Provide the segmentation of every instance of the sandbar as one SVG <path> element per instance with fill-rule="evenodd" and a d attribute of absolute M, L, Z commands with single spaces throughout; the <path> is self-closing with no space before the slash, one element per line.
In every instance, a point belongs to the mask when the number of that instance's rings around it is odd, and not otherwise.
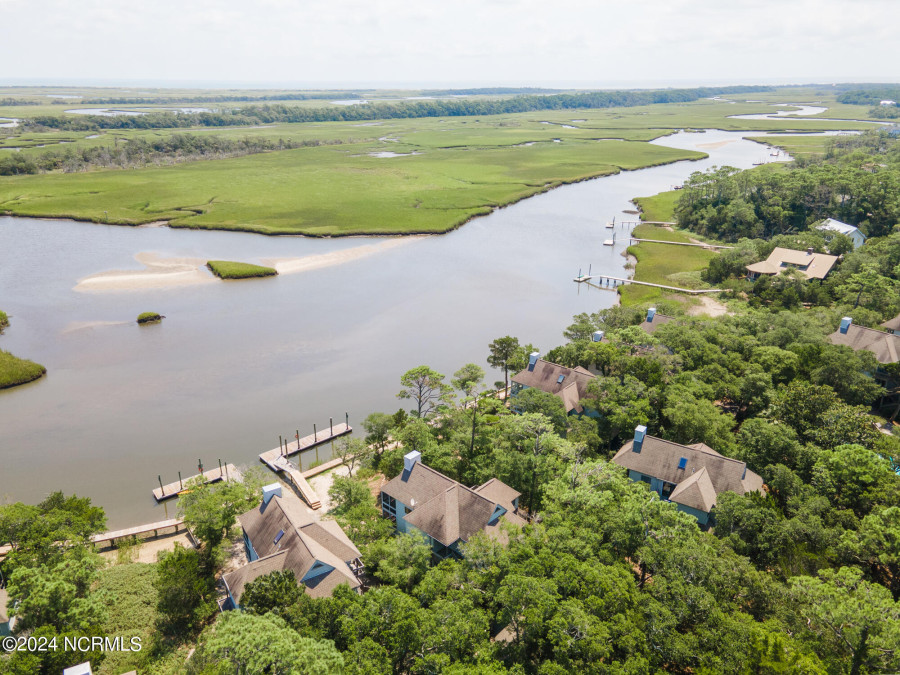
<path fill-rule="evenodd" d="M 205 267 L 207 260 L 202 258 L 164 258 L 152 252 L 142 252 L 135 255 L 135 259 L 146 267 L 142 270 L 113 270 L 90 275 L 79 280 L 73 289 L 80 292 L 137 291 L 150 289 L 171 288 L 222 282 L 211 274 Z M 368 244 L 331 252 L 298 257 L 272 258 L 260 260 L 261 264 L 274 267 L 279 274 L 293 274 L 343 264 L 371 256 L 425 237 L 424 234 L 391 239 L 374 244 Z M 79 326 L 70 330 L 78 330 Z"/>
<path fill-rule="evenodd" d="M 370 256 L 405 244 L 411 241 L 422 239 L 425 235 L 416 235 L 393 239 L 374 244 L 370 244 L 326 253 L 300 257 L 262 259 L 262 264 L 276 269 L 279 274 L 293 274 L 346 263 Z"/>
<path fill-rule="evenodd" d="M 206 260 L 198 258 L 163 258 L 152 252 L 143 252 L 135 255 L 136 260 L 145 265 L 145 270 L 114 270 L 91 275 L 82 279 L 75 285 L 74 290 L 82 292 L 132 290 L 141 290 L 192 285 L 215 282 L 216 280 L 205 268 Z"/>

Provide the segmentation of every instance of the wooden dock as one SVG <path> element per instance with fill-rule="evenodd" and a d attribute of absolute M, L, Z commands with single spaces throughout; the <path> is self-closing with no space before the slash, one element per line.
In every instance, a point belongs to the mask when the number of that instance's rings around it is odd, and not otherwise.
<path fill-rule="evenodd" d="M 264 453 L 260 455 L 260 459 L 272 469 L 276 473 L 283 473 L 291 484 L 295 486 L 304 500 L 312 509 L 319 509 L 322 505 L 316 493 L 306 480 L 304 474 L 296 467 L 283 455 L 277 455 L 270 457 L 266 457 L 272 453 Z"/>
<path fill-rule="evenodd" d="M 685 246 L 698 247 L 709 249 L 733 249 L 733 246 L 729 246 L 703 243 L 699 243 L 677 242 L 661 240 L 644 239 L 640 238 L 630 237 L 629 241 L 664 244 Z"/>
<path fill-rule="evenodd" d="M 578 283 L 582 283 L 589 282 L 593 279 L 605 279 L 619 283 L 612 285 L 602 286 L 599 284 L 589 284 L 593 287 L 608 290 L 615 290 L 620 284 L 634 284 L 647 286 L 696 295 L 700 294 L 715 293 L 720 293 L 725 291 L 725 289 L 687 289 L 671 286 L 616 277 L 608 275 L 582 275 L 572 279 Z"/>
<path fill-rule="evenodd" d="M 345 423 L 339 423 L 333 425 L 326 429 L 304 437 L 294 441 L 287 441 L 286 447 L 276 448 L 260 454 L 260 460 L 267 463 L 273 459 L 282 456 L 288 457 L 319 445 L 329 442 L 334 439 L 352 432 L 352 427 Z"/>
<path fill-rule="evenodd" d="M 202 477 L 205 484 L 214 483 L 223 480 L 241 480 L 242 476 L 233 464 L 225 464 L 221 470 L 217 467 L 209 469 L 201 474 L 197 474 L 169 484 L 159 487 L 153 489 L 153 495 L 157 502 L 163 501 L 177 497 L 179 493 L 183 491 L 185 486 L 192 480 Z"/>
<path fill-rule="evenodd" d="M 152 532 L 154 537 L 158 536 L 158 531 L 170 528 L 174 528 L 174 532 L 178 533 L 178 528 L 184 524 L 183 519 L 171 519 L 114 531 L 112 531 L 92 536 L 92 542 L 97 545 L 108 541 L 110 545 L 114 545 L 117 539 L 136 537 L 140 535 Z"/>

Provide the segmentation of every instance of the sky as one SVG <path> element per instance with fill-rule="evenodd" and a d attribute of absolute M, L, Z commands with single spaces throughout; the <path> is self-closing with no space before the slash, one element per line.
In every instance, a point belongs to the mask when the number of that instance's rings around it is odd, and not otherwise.
<path fill-rule="evenodd" d="M 473 86 L 612 87 L 900 81 L 900 0 L 493 0 L 157 0 L 130 2 L 123 0 L 0 0 L 0 84 L 145 84 L 197 86 L 386 87 Z"/>

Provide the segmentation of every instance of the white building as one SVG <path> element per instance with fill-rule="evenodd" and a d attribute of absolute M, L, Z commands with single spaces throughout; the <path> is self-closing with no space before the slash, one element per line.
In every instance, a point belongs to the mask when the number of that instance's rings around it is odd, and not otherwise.
<path fill-rule="evenodd" d="M 897 105 L 896 101 L 890 100 L 884 100 L 880 101 L 880 106 L 888 106 Z"/>
<path fill-rule="evenodd" d="M 857 227 L 830 218 L 825 220 L 820 224 L 816 226 L 816 229 L 840 233 L 849 237 L 853 241 L 854 249 L 857 248 L 865 243 L 866 237 Z M 826 240 L 831 239 L 826 233 Z"/>

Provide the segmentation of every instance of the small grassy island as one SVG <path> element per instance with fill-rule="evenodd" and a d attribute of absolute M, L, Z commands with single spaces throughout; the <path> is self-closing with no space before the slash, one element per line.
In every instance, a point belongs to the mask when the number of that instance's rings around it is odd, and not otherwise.
<path fill-rule="evenodd" d="M 207 266 L 216 276 L 222 279 L 242 279 L 259 277 L 276 276 L 278 273 L 274 268 L 239 262 L 227 261 L 208 261 Z"/>
<path fill-rule="evenodd" d="M 165 317 L 155 312 L 144 312 L 139 314 L 137 318 L 137 324 L 159 323 Z"/>
<path fill-rule="evenodd" d="M 0 349 L 0 389 L 12 387 L 30 382 L 40 378 L 47 372 L 45 367 L 29 360 L 19 358 Z M 8 316 L 0 310 L 0 334 L 9 324 Z"/>

